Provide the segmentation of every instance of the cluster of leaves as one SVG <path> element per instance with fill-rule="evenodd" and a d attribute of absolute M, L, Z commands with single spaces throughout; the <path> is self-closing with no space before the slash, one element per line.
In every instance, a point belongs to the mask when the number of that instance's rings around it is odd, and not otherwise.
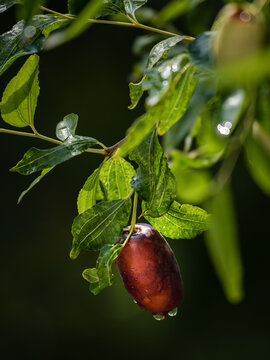
<path fill-rule="evenodd" d="M 94 21 L 87 20 L 110 16 L 121 16 L 135 26 L 141 27 L 136 16 L 148 0 L 68 0 L 69 15 L 60 14 L 44 15 L 36 14 L 40 2 L 18 1 L 0 1 L 0 13 L 17 3 L 24 3 L 24 20 L 19 21 L 10 31 L 0 36 L 0 76 L 19 56 L 30 55 L 17 75 L 7 85 L 0 104 L 1 116 L 6 123 L 15 127 L 31 127 L 31 136 L 54 142 L 56 146 L 46 149 L 31 148 L 11 171 L 25 175 L 42 172 L 20 196 L 19 200 L 49 172 L 57 165 L 86 151 L 99 153 L 105 156 L 99 167 L 88 178 L 78 196 L 78 214 L 72 225 L 73 244 L 70 256 L 73 260 L 84 250 L 100 251 L 96 267 L 84 270 L 83 275 L 90 284 L 90 290 L 95 294 L 113 283 L 112 265 L 123 246 L 118 242 L 125 227 L 129 225 L 132 207 L 131 198 L 135 192 L 141 200 L 142 216 L 165 236 L 175 239 L 193 238 L 210 227 L 210 215 L 197 205 L 202 204 L 214 214 L 211 229 L 206 234 L 206 244 L 227 297 L 232 302 L 239 302 L 243 298 L 242 267 L 229 180 L 237 158 L 243 144 L 249 170 L 257 184 L 269 195 L 270 191 L 269 141 L 270 136 L 269 113 L 269 84 L 265 76 L 269 73 L 268 67 L 262 66 L 260 78 L 265 78 L 263 85 L 256 82 L 250 69 L 257 63 L 264 64 L 269 58 L 269 50 L 246 60 L 240 74 L 233 76 L 239 68 L 238 62 L 224 66 L 217 66 L 213 53 L 214 31 L 204 32 L 189 44 L 185 35 L 170 36 L 163 34 L 150 38 L 151 50 L 145 53 L 141 48 L 144 60 L 137 68 L 141 69 L 138 82 L 129 84 L 131 104 L 129 108 L 134 109 L 141 100 L 145 99 L 145 113 L 136 120 L 127 131 L 127 138 L 111 150 L 99 141 L 90 137 L 76 135 L 78 115 L 68 114 L 56 127 L 56 141 L 38 133 L 34 124 L 34 117 L 39 91 L 38 72 L 39 56 L 34 54 L 45 48 L 54 47 L 80 34 Z M 153 12 L 151 23 L 165 26 L 168 22 L 199 5 L 202 1 L 181 1 L 170 1 L 159 13 Z M 149 43 L 149 38 L 142 38 L 140 43 Z M 158 136 L 163 136 L 161 146 Z"/>

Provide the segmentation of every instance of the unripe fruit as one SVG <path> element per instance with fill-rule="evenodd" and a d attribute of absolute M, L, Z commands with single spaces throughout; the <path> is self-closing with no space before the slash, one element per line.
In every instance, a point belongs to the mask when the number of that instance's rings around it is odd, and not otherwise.
<path fill-rule="evenodd" d="M 213 54 L 215 59 L 218 64 L 225 63 L 239 59 L 252 54 L 259 50 L 262 45 L 264 34 L 264 19 L 262 14 L 257 12 L 253 5 L 248 3 L 244 3 L 242 4 L 231 4 L 225 5 L 218 15 L 218 18 L 214 24 L 213 29 L 215 33 L 213 41 Z"/>
<path fill-rule="evenodd" d="M 182 281 L 178 264 L 173 252 L 163 236 L 149 224 L 136 224 L 135 229 L 137 230 L 132 235 L 116 260 L 117 267 L 122 278 L 126 289 L 142 309 L 148 310 L 159 319 L 165 318 L 167 314 L 177 307 L 182 298 L 183 288 Z M 122 244 L 127 237 L 129 231 L 125 231 L 120 241 Z"/>

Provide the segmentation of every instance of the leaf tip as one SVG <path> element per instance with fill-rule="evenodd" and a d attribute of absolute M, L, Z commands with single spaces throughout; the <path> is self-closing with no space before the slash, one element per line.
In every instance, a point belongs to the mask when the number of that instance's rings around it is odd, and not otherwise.
<path fill-rule="evenodd" d="M 80 252 L 78 249 L 76 249 L 73 247 L 70 252 L 70 255 L 69 255 L 72 260 L 76 259 L 78 256 Z"/>

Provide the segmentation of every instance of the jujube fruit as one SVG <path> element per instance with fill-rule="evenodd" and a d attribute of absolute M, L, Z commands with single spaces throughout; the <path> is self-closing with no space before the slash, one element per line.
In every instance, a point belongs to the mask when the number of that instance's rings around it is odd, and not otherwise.
<path fill-rule="evenodd" d="M 149 311 L 160 319 L 165 318 L 167 314 L 177 307 L 182 298 L 183 290 L 183 286 L 179 266 L 172 250 L 163 236 L 149 224 L 136 224 L 135 229 L 137 230 L 132 235 L 116 260 L 116 263 L 126 289 L 141 308 Z M 120 241 L 122 244 L 126 239 L 129 232 L 125 231 Z"/>

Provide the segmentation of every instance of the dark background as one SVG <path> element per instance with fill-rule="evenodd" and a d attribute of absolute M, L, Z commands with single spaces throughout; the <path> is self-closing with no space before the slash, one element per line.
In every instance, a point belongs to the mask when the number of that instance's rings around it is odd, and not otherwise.
<path fill-rule="evenodd" d="M 17 206 L 17 198 L 35 177 L 19 175 L 8 171 L 31 146 L 45 148 L 51 146 L 39 140 L 0 134 L 1 164 L 1 206 L 0 210 L 1 240 L 0 282 L 1 286 L 0 306 L 1 342 L 0 352 L 4 359 L 88 359 L 97 357 L 117 359 L 219 359 L 270 359 L 269 305 L 270 301 L 269 278 L 269 252 L 270 248 L 269 213 L 270 200 L 255 186 L 240 160 L 233 177 L 233 186 L 245 272 L 245 299 L 239 306 L 227 303 L 208 257 L 202 236 L 192 240 L 170 241 L 178 260 L 183 274 L 185 295 L 177 316 L 161 322 L 154 321 L 151 314 L 139 309 L 125 291 L 118 275 L 113 286 L 105 290 L 98 296 L 92 295 L 81 275 L 83 269 L 94 266 L 97 253 L 83 253 L 73 262 L 69 257 L 72 239 L 70 229 L 73 219 L 77 215 L 76 197 L 85 180 L 101 161 L 100 155 L 85 154 L 57 167 Z M 55 126 L 67 113 L 75 112 L 80 116 L 77 134 L 93 136 L 109 146 L 123 137 L 127 128 L 143 110 L 142 106 L 132 112 L 128 110 L 128 77 L 135 59 L 131 51 L 133 40 L 143 32 L 138 30 L 96 25 L 74 41 L 40 56 L 40 84 L 41 88 L 35 120 L 37 129 L 42 133 L 54 137 Z M 175 24 L 191 35 L 210 27 L 217 9 L 222 5 L 217 1 L 205 1 L 197 11 Z M 15 22 L 14 8 L 0 15 L 0 32 L 8 31 Z M 1 94 L 8 82 L 24 62 L 24 58 L 16 62 L 0 79 Z M 66 12 L 63 1 L 50 1 L 48 7 Z M 150 5 L 160 7 L 163 1 L 149 1 Z"/>

